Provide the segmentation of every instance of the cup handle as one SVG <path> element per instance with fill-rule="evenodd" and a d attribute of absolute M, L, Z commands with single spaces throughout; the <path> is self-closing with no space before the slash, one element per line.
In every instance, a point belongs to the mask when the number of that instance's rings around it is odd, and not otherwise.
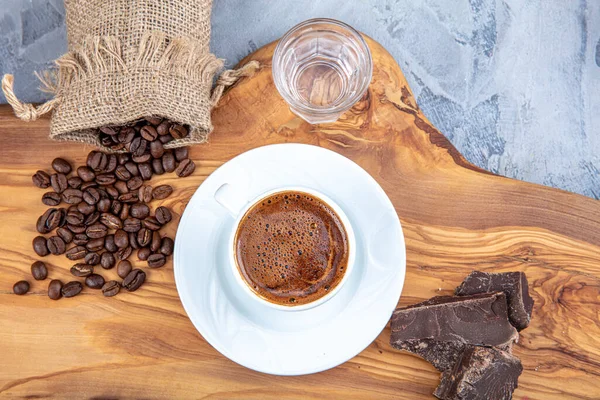
<path fill-rule="evenodd" d="M 242 193 L 232 185 L 228 183 L 225 183 L 218 188 L 214 194 L 214 198 L 216 202 L 228 211 L 233 218 L 237 218 L 242 210 L 248 203 L 247 195 L 244 193 Z"/>

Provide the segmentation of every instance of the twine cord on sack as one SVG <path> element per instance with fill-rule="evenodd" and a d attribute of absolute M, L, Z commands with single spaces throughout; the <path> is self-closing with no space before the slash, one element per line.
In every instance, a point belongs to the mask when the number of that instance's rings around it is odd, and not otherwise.
<path fill-rule="evenodd" d="M 8 102 L 13 109 L 16 116 L 22 120 L 27 121 L 34 121 L 43 115 L 53 110 L 55 106 L 60 100 L 56 97 L 40 105 L 36 108 L 33 104 L 21 102 L 16 96 L 13 88 L 14 82 L 14 78 L 12 74 L 5 74 L 2 80 L 2 89 Z"/>
<path fill-rule="evenodd" d="M 258 61 L 251 61 L 246 64 L 240 68 L 236 70 L 227 70 L 221 73 L 212 92 L 211 99 L 211 103 L 213 107 L 216 105 L 222 96 L 225 89 L 226 88 L 236 83 L 241 77 L 248 76 L 252 76 L 256 71 L 259 67 Z"/>

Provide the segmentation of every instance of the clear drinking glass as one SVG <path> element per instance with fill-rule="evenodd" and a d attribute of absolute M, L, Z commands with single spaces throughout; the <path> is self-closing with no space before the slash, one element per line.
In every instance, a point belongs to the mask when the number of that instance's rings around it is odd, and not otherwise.
<path fill-rule="evenodd" d="M 337 121 L 340 115 L 349 109 L 365 94 L 372 77 L 372 61 L 369 47 L 359 33 L 347 24 L 331 19 L 311 19 L 298 24 L 285 34 L 278 44 L 274 52 L 272 69 L 275 84 L 280 94 L 289 104 L 291 111 L 312 124 Z"/>

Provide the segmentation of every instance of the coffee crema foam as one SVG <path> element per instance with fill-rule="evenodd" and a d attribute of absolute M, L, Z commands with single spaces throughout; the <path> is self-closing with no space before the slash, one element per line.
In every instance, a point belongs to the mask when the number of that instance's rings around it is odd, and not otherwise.
<path fill-rule="evenodd" d="M 347 267 L 349 250 L 347 234 L 339 216 L 326 204 L 318 198 L 308 193 L 296 191 L 282 191 L 269 196 L 252 206 L 243 217 L 237 229 L 234 243 L 237 266 L 247 283 L 258 295 L 272 303 L 291 306 L 309 303 L 322 297 L 335 288 L 343 278 Z"/>

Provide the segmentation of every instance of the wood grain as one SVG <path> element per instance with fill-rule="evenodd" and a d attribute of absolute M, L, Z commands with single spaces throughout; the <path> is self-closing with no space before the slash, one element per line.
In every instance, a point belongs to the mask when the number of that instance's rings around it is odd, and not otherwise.
<path fill-rule="evenodd" d="M 319 145 L 350 157 L 376 178 L 393 201 L 406 234 L 408 271 L 400 305 L 407 305 L 440 294 L 449 294 L 471 270 L 527 272 L 536 304 L 531 326 L 523 332 L 515 351 L 525 367 L 514 397 L 518 399 L 600 399 L 600 202 L 585 197 L 489 174 L 466 162 L 446 138 L 433 127 L 418 108 L 398 65 L 384 49 L 369 39 L 374 59 L 374 79 L 366 96 L 337 123 L 311 126 L 290 113 L 273 86 L 270 64 L 274 43 L 249 56 L 262 62 L 262 68 L 253 78 L 245 79 L 227 93 L 212 115 L 215 129 L 208 144 L 194 147 L 191 154 L 198 166 L 194 175 L 182 180 L 170 175 L 153 179 L 152 184 L 169 183 L 176 187 L 175 194 L 163 202 L 177 211 L 168 233 L 174 234 L 181 213 L 197 186 L 221 164 L 246 150 L 267 144 L 289 142 Z M 46 296 L 47 283 L 29 279 L 29 266 L 36 258 L 31 248 L 35 220 L 46 208 L 39 202 L 43 192 L 31 186 L 31 176 L 38 168 L 48 169 L 52 158 L 59 155 L 81 164 L 90 147 L 47 141 L 48 119 L 26 124 L 16 120 L 7 107 L 0 107 L 0 383 L 0 398 L 182 398 L 297 399 L 316 398 L 431 399 L 439 375 L 426 361 L 390 348 L 388 328 L 361 354 L 341 366 L 319 374 L 296 377 L 274 377 L 247 370 L 226 359 L 203 340 L 188 320 L 177 296 L 171 262 L 161 269 L 149 271 L 148 282 L 140 291 L 106 299 L 86 288 L 80 297 L 52 302 Z M 50 256 L 50 278 L 70 279 L 67 259 Z M 25 278 L 32 282 L 32 292 L 23 298 L 12 295 L 12 283 Z M 104 275 L 113 278 L 117 275 L 111 270 Z"/>

